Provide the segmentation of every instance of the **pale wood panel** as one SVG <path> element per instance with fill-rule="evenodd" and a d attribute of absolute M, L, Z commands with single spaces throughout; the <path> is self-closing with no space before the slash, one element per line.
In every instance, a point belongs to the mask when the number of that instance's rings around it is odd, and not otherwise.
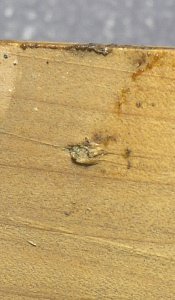
<path fill-rule="evenodd" d="M 0 104 L 0 170 L 0 187 L 1 191 L 0 212 L 1 257 L 0 264 L 0 296 L 5 299 L 174 299 L 175 269 L 175 151 L 175 102 L 174 98 L 175 78 L 175 51 L 170 49 L 150 49 L 104 46 L 76 46 L 52 44 L 35 44 L 1 43 L 0 86 L 1 95 Z M 74 144 L 83 147 L 87 137 L 90 144 L 105 151 L 105 155 L 96 157 L 96 164 L 87 166 L 71 161 L 69 146 Z"/>

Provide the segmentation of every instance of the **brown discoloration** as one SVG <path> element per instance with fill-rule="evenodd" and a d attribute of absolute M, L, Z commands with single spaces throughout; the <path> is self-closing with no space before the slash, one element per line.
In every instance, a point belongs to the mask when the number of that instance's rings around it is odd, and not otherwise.
<path fill-rule="evenodd" d="M 132 151 L 131 149 L 127 147 L 124 152 L 123 156 L 127 161 L 127 169 L 130 169 L 131 167 L 131 162 L 129 158 L 131 157 Z"/>
<path fill-rule="evenodd" d="M 93 137 L 93 141 L 98 144 L 103 144 L 105 146 L 109 146 L 107 145 L 111 142 L 116 142 L 116 137 L 113 135 L 105 134 L 101 132 L 97 132 L 99 133 L 94 133 Z"/>
<path fill-rule="evenodd" d="M 131 169 L 131 163 L 128 159 L 127 168 L 128 170 Z"/>
<path fill-rule="evenodd" d="M 64 215 L 68 217 L 69 216 L 71 215 L 71 211 L 64 211 Z"/>
<path fill-rule="evenodd" d="M 138 101 L 136 103 L 136 107 L 139 108 L 143 107 L 142 106 L 142 102 Z"/>
<path fill-rule="evenodd" d="M 122 88 L 118 95 L 117 103 L 115 104 L 115 108 L 117 108 L 117 112 L 120 113 L 122 112 L 123 105 L 127 103 L 127 96 L 130 92 L 130 88 Z"/>
<path fill-rule="evenodd" d="M 144 105 L 141 101 L 137 101 L 135 105 L 136 105 L 137 108 L 143 108 L 144 106 Z M 147 103 L 147 106 L 155 107 L 157 105 L 154 103 Z"/>
<path fill-rule="evenodd" d="M 124 156 L 123 154 L 124 158 L 129 158 L 131 156 L 132 150 L 128 148 L 126 148 L 124 152 Z"/>
<path fill-rule="evenodd" d="M 146 64 L 147 60 L 147 53 L 143 52 L 142 53 L 137 56 L 137 57 L 133 59 L 133 63 L 136 68 L 138 68 Z"/>
<path fill-rule="evenodd" d="M 151 70 L 157 63 L 161 56 L 158 53 L 154 54 L 150 54 L 149 52 L 147 53 L 142 53 L 140 57 L 135 60 L 134 59 L 134 64 L 136 64 L 136 70 L 132 75 L 132 79 L 135 80 L 145 72 Z"/>
<path fill-rule="evenodd" d="M 69 150 L 70 156 L 73 162 L 80 165 L 89 166 L 97 164 L 99 162 L 99 158 L 104 155 L 108 153 L 107 152 L 103 150 L 99 144 L 92 142 L 90 142 L 86 137 L 85 141 L 79 144 L 71 145 L 70 145 L 66 148 Z"/>
<path fill-rule="evenodd" d="M 101 55 L 106 56 L 112 52 L 112 46 L 96 44 L 88 43 L 90 44 L 82 44 L 64 45 L 55 44 L 47 43 L 49 44 L 41 43 L 35 43 L 25 42 L 27 43 L 22 43 L 20 44 L 20 48 L 24 50 L 29 49 L 33 49 L 44 48 L 42 49 L 61 50 L 76 51 L 89 52 L 93 52 Z"/>

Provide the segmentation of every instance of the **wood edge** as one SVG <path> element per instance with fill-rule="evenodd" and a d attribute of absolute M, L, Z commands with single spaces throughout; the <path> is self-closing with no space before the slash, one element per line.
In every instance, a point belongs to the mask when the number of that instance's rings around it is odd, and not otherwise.
<path fill-rule="evenodd" d="M 28 48 L 34 49 L 38 48 L 49 49 L 55 50 L 53 49 L 68 50 L 75 48 L 76 51 L 79 47 L 79 50 L 85 49 L 83 50 L 93 49 L 102 49 L 107 48 L 112 49 L 116 48 L 117 49 L 129 49 L 156 50 L 175 50 L 175 47 L 163 46 L 138 45 L 118 44 L 109 44 L 89 43 L 79 43 L 55 42 L 39 41 L 35 41 L 5 40 L 0 40 L 0 46 L 14 46 L 19 47 L 24 50 Z"/>

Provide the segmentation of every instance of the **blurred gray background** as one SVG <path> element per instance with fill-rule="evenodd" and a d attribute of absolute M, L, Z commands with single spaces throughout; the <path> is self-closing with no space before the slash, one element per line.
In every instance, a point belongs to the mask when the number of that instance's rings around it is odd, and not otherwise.
<path fill-rule="evenodd" d="M 66 42 L 83 42 L 112 43 L 120 44 L 165 45 L 174 46 L 175 40 L 175 35 L 174 31 L 175 25 L 175 0 L 0 0 L 0 39 L 35 40 L 40 40 Z"/>

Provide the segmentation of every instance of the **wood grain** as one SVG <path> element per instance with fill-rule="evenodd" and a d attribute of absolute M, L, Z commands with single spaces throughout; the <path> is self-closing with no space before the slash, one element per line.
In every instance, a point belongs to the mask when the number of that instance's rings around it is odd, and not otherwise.
<path fill-rule="evenodd" d="M 134 299 L 175 299 L 175 115 L 175 51 L 171 49 L 91 45 L 73 45 L 37 43 L 0 42 L 0 188 L 1 192 L 0 207 L 0 299 L 7 299 Z"/>

